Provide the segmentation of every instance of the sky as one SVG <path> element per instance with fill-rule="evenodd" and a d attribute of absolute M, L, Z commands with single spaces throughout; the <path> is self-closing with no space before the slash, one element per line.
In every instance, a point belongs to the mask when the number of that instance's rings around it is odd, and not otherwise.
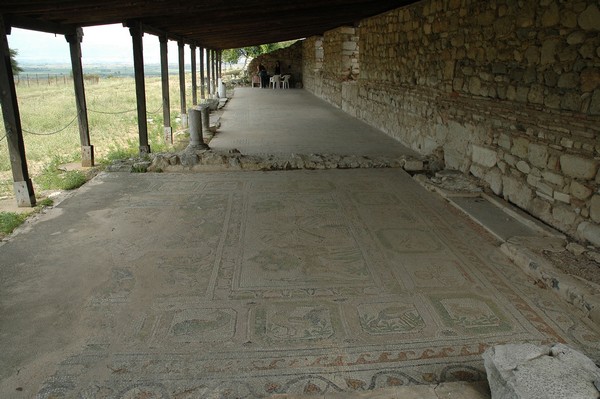
<path fill-rule="evenodd" d="M 125 64 L 133 64 L 132 39 L 128 29 L 119 24 L 117 25 L 107 25 L 83 28 L 84 37 L 81 44 L 82 50 L 82 64 L 114 63 Z M 13 28 L 8 38 L 9 47 L 18 51 L 16 59 L 20 64 L 70 64 L 69 45 L 64 36 L 28 30 Z M 160 48 L 158 36 L 143 34 L 144 64 L 160 63 Z M 178 63 L 178 47 L 176 42 L 169 40 L 168 49 L 169 63 Z M 190 56 L 190 48 L 186 45 L 185 62 L 189 64 Z"/>

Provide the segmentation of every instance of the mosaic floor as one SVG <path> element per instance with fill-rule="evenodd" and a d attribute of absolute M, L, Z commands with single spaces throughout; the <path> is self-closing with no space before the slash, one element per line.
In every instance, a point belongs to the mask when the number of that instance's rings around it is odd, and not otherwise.
<path fill-rule="evenodd" d="M 58 272 L 62 281 L 77 292 L 67 294 L 74 308 L 70 326 L 79 335 L 46 331 L 63 349 L 48 360 L 39 352 L 31 359 L 12 353 L 20 338 L 1 339 L 0 350 L 27 370 L 43 360 L 44 370 L 37 373 L 37 397 L 132 398 L 258 398 L 280 393 L 315 393 L 369 390 L 388 386 L 485 379 L 481 353 L 490 345 L 510 342 L 569 343 L 597 360 L 600 356 L 600 337 L 575 310 L 568 308 L 551 293 L 537 287 L 501 254 L 492 239 L 434 195 L 424 190 L 398 169 L 329 171 L 260 172 L 183 175 L 157 174 L 104 174 L 54 210 L 58 213 L 0 248 L 0 263 L 13 262 L 8 270 L 19 270 L 30 283 L 17 292 L 4 290 L 11 281 L 2 283 L 1 302 L 6 306 L 10 295 L 29 295 L 38 273 Z M 18 377 L 6 372 L 15 365 L 3 366 L 1 390 L 13 394 Z M 44 256 L 26 251 L 38 239 L 49 249 Z"/>

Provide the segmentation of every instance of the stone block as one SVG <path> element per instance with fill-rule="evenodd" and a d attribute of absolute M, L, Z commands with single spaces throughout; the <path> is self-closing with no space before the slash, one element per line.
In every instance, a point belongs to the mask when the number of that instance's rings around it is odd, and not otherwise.
<path fill-rule="evenodd" d="M 555 206 L 552 210 L 552 216 L 555 221 L 554 225 L 563 230 L 564 231 L 571 230 L 575 221 L 577 217 L 576 213 L 569 207 L 565 206 Z"/>
<path fill-rule="evenodd" d="M 570 188 L 570 192 L 572 196 L 576 198 L 581 200 L 585 200 L 590 197 L 592 193 L 592 189 L 591 189 L 587 186 L 578 182 L 579 181 L 573 180 L 571 183 Z"/>
<path fill-rule="evenodd" d="M 563 193 L 559 191 L 554 191 L 553 196 L 554 199 L 561 202 L 567 203 L 567 204 L 571 202 L 571 199 L 569 194 Z"/>
<path fill-rule="evenodd" d="M 600 195 L 594 195 L 590 203 L 590 217 L 594 222 L 599 223 L 600 223 Z"/>
<path fill-rule="evenodd" d="M 563 176 L 557 174 L 552 172 L 547 171 L 543 171 L 545 172 L 542 172 L 542 178 L 546 181 L 554 185 L 563 187 L 562 186 L 564 185 L 564 180 Z"/>
<path fill-rule="evenodd" d="M 600 69 L 596 68 L 587 68 L 582 71 L 580 75 L 581 89 L 584 92 L 590 92 L 594 90 L 600 86 Z"/>
<path fill-rule="evenodd" d="M 494 194 L 498 195 L 502 195 L 502 173 L 498 167 L 494 167 L 485 174 L 483 178 L 485 182 L 489 184 L 490 188 Z"/>
<path fill-rule="evenodd" d="M 594 178 L 598 170 L 598 161 L 592 158 L 587 158 L 582 156 L 569 154 L 560 155 L 560 164 L 562 172 L 566 175 L 570 177 L 589 180 Z"/>
<path fill-rule="evenodd" d="M 521 158 L 527 158 L 528 156 L 528 147 L 530 143 L 530 142 L 527 138 L 523 137 L 517 137 L 513 139 L 513 144 L 511 148 L 511 154 Z"/>
<path fill-rule="evenodd" d="M 593 93 L 590 104 L 589 109 L 589 113 L 595 115 L 600 115 L 600 89 L 596 89 Z"/>
<path fill-rule="evenodd" d="M 554 64 L 556 55 L 558 53 L 557 49 L 560 42 L 559 39 L 552 38 L 550 39 L 546 39 L 542 44 L 541 55 L 540 60 L 542 65 Z"/>
<path fill-rule="evenodd" d="M 472 163 L 469 169 L 470 173 L 474 176 L 478 178 L 483 178 L 486 172 L 486 168 L 476 163 Z"/>
<path fill-rule="evenodd" d="M 584 398 L 598 398 L 598 391 L 593 383 L 600 378 L 600 371 L 593 361 L 581 353 L 563 344 L 557 344 L 551 347 L 547 346 L 538 346 L 531 344 L 509 344 L 492 347 L 484 352 L 483 358 L 493 399 L 526 399 L 549 398 L 563 399 Z"/>
<path fill-rule="evenodd" d="M 596 246 L 600 246 L 600 227 L 596 224 L 588 222 L 583 222 L 578 225 L 577 230 L 578 235 L 580 239 L 586 240 Z"/>
<path fill-rule="evenodd" d="M 497 155 L 496 151 L 490 148 L 480 146 L 474 144 L 472 147 L 472 161 L 476 163 L 485 167 L 492 167 L 496 165 L 497 161 Z"/>
<path fill-rule="evenodd" d="M 528 163 L 524 161 L 521 160 L 517 162 L 516 166 L 519 171 L 523 173 L 528 174 L 529 173 L 531 169 Z"/>
<path fill-rule="evenodd" d="M 506 199 L 520 207 L 527 210 L 529 207 L 533 196 L 533 192 L 528 186 L 525 182 L 519 180 L 512 176 L 503 176 L 502 180 L 503 186 L 503 195 Z"/>
<path fill-rule="evenodd" d="M 530 143 L 528 149 L 528 159 L 533 166 L 540 168 L 545 168 L 547 163 L 548 155 L 548 147 L 545 145 Z"/>
<path fill-rule="evenodd" d="M 582 29 L 587 30 L 600 31 L 600 11 L 597 5 L 591 3 L 584 11 L 580 13 L 577 20 L 579 25 Z"/>
<path fill-rule="evenodd" d="M 572 73 L 567 73 L 561 74 L 559 78 L 558 79 L 557 86 L 560 88 L 567 89 L 571 89 L 577 87 L 579 83 L 579 76 L 577 73 L 571 72 Z"/>
<path fill-rule="evenodd" d="M 510 136 L 502 133 L 502 134 L 499 135 L 498 140 L 498 145 L 503 148 L 509 150 L 511 145 L 511 143 Z"/>

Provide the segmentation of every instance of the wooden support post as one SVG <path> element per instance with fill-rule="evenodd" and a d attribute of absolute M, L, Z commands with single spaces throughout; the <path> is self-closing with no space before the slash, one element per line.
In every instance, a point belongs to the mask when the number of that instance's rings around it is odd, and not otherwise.
<path fill-rule="evenodd" d="M 192 103 L 193 105 L 197 105 L 197 86 L 196 63 L 196 46 L 191 44 L 190 48 L 191 62 L 191 71 L 192 93 Z"/>
<path fill-rule="evenodd" d="M 208 98 L 211 98 L 211 94 L 214 92 L 211 89 L 211 79 L 212 81 L 211 74 L 211 51 L 210 49 L 206 49 L 206 64 L 207 74 L 206 78 L 207 90 Z"/>
<path fill-rule="evenodd" d="M 165 142 L 172 144 L 173 140 L 172 130 L 170 116 L 170 106 L 169 83 L 168 58 L 168 40 L 166 34 L 159 37 L 160 45 L 161 75 L 162 95 L 163 120 L 164 136 Z"/>
<path fill-rule="evenodd" d="M 186 106 L 185 76 L 184 53 L 184 47 L 185 45 L 183 41 L 178 41 L 178 54 L 179 74 L 180 96 L 181 110 L 180 108 L 181 116 L 181 123 L 184 128 L 188 127 L 187 113 Z"/>
<path fill-rule="evenodd" d="M 81 162 L 83 167 L 90 167 L 94 166 L 94 154 L 93 147 L 90 143 L 89 129 L 83 72 L 81 58 L 81 43 L 83 35 L 83 29 L 77 28 L 75 33 L 64 35 L 69 44 L 72 68 L 73 80 L 75 94 L 80 138 L 82 159 Z"/>
<path fill-rule="evenodd" d="M 3 16 L 0 16 L 0 98 L 6 134 L 8 148 L 13 177 L 13 187 L 15 192 L 16 202 L 19 207 L 30 207 L 35 206 L 36 202 L 33 186 L 28 173 L 28 168 L 26 159 L 25 148 L 18 104 L 11 63 L 7 34 L 11 31 L 5 27 Z"/>
<path fill-rule="evenodd" d="M 205 99 L 205 78 L 204 57 L 204 48 L 200 46 L 199 51 L 200 60 L 199 58 L 200 68 L 200 79 L 201 95 L 201 99 Z"/>
<path fill-rule="evenodd" d="M 143 40 L 142 42 L 143 32 L 141 22 L 132 22 L 129 26 L 130 33 L 132 37 L 133 47 L 134 68 L 136 91 L 139 139 L 139 149 L 140 155 L 150 154 L 150 148 L 148 140 L 147 113 L 146 105 L 144 73 L 143 52 Z"/>

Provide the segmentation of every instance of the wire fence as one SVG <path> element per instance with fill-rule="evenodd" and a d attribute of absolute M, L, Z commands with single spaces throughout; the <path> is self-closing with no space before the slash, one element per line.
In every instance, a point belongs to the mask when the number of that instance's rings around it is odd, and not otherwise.
<path fill-rule="evenodd" d="M 52 135 L 57 134 L 65 130 L 73 124 L 78 117 L 80 113 L 77 113 L 70 122 L 63 127 L 55 131 L 49 132 L 36 132 L 30 131 L 24 128 L 21 129 L 25 133 L 40 136 L 48 136 Z M 115 112 L 92 110 L 94 109 L 88 109 L 88 112 L 104 114 L 115 115 L 123 114 L 133 112 L 137 112 L 137 109 L 133 109 L 122 111 L 113 111 Z M 162 110 L 163 106 L 161 105 L 154 111 L 147 111 L 146 113 L 149 115 L 158 113 Z M 0 137 L 0 142 L 5 139 L 7 135 Z"/>
<path fill-rule="evenodd" d="M 20 86 L 25 86 L 60 85 L 71 85 L 73 81 L 72 75 L 62 74 L 21 74 L 23 73 L 14 76 L 15 85 Z M 100 76 L 96 75 L 84 75 L 84 80 L 86 83 L 95 84 L 99 83 Z"/>

